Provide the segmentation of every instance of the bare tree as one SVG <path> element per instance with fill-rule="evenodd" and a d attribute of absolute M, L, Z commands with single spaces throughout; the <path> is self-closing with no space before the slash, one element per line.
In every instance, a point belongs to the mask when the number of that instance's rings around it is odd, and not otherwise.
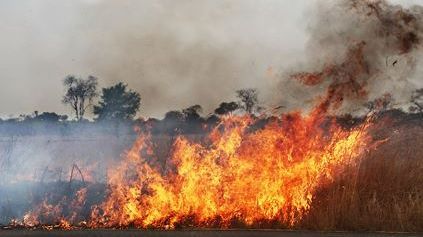
<path fill-rule="evenodd" d="M 237 96 L 240 100 L 239 102 L 240 108 L 243 108 L 247 113 L 252 114 L 261 110 L 261 108 L 258 104 L 258 93 L 256 89 L 250 88 L 246 89 L 237 90 L 237 92 L 236 90 Z"/>
<path fill-rule="evenodd" d="M 410 106 L 410 111 L 417 111 L 421 113 L 423 112 L 423 88 L 422 88 L 415 90 L 412 94 L 410 102 L 414 105 Z"/>
<path fill-rule="evenodd" d="M 92 102 L 95 97 L 98 96 L 97 89 L 97 78 L 90 76 L 86 79 L 80 78 L 70 75 L 64 79 L 63 83 L 66 89 L 66 92 L 63 98 L 62 102 L 71 106 L 75 113 L 77 120 L 81 120 L 85 113 L 87 108 L 92 105 Z"/>

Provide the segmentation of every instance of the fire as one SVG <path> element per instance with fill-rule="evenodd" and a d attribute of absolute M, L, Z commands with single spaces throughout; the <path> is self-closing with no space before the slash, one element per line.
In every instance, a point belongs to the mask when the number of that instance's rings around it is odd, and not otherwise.
<path fill-rule="evenodd" d="M 324 99 L 313 111 L 305 115 L 299 112 L 291 112 L 278 117 L 258 118 L 246 115 L 233 115 L 222 118 L 221 122 L 201 138 L 192 138 L 181 135 L 176 137 L 164 164 L 155 153 L 158 145 L 148 131 L 139 130 L 140 135 L 119 164 L 109 168 L 107 176 L 107 192 L 104 198 L 96 204 L 88 200 L 90 186 L 83 181 L 83 187 L 74 192 L 70 185 L 63 195 L 52 193 L 25 215 L 22 221 L 14 221 L 13 225 L 31 228 L 58 229 L 87 228 L 150 228 L 171 229 L 183 227 L 215 227 L 220 228 L 243 227 L 280 227 L 293 227 L 300 222 L 312 207 L 316 191 L 328 185 L 343 169 L 357 164 L 371 141 L 368 131 L 372 123 L 366 120 L 361 126 L 348 129 L 342 127 L 332 118 L 321 112 L 322 105 L 328 102 Z M 71 173 L 79 171 L 83 180 L 83 174 L 75 164 Z"/>
<path fill-rule="evenodd" d="M 313 204 L 315 192 L 331 183 L 344 168 L 357 165 L 366 150 L 372 146 L 368 131 L 372 124 L 369 120 L 354 128 L 343 128 L 332 118 L 320 112 L 322 107 L 320 103 L 314 110 L 305 115 L 299 112 L 291 112 L 278 117 L 260 118 L 244 115 L 233 115 L 222 118 L 221 122 L 201 138 L 180 135 L 175 138 L 165 163 L 160 162 L 155 151 L 158 145 L 148 131 L 138 130 L 140 134 L 133 146 L 124 156 L 120 163 L 109 168 L 107 176 L 107 191 L 105 197 L 95 204 L 88 199 L 90 185 L 84 182 L 80 189 L 72 190 L 70 181 L 63 194 L 52 193 L 25 215 L 21 221 L 14 220 L 12 226 L 49 229 L 96 228 L 150 228 L 171 229 L 185 227 L 215 227 L 220 228 L 243 227 L 292 228 L 305 217 Z"/>
<path fill-rule="evenodd" d="M 171 229 L 183 227 L 216 227 L 220 228 L 243 227 L 294 227 L 306 217 L 316 200 L 316 193 L 334 180 L 346 168 L 358 165 L 366 150 L 377 145 L 368 132 L 373 124 L 369 120 L 354 128 L 344 128 L 328 115 L 340 109 L 344 102 L 364 101 L 370 93 L 366 87 L 383 78 L 396 79 L 383 71 L 389 65 L 384 57 L 406 56 L 410 58 L 407 64 L 414 64 L 413 52 L 421 46 L 420 8 L 405 10 L 397 6 L 392 6 L 384 1 L 346 1 L 347 10 L 352 12 L 351 19 L 346 18 L 347 28 L 341 32 L 342 37 L 332 37 L 319 30 L 318 46 L 333 44 L 337 50 L 341 42 L 347 45 L 344 59 L 328 60 L 321 69 L 293 74 L 291 78 L 307 86 L 319 86 L 326 89 L 325 94 L 318 97 L 314 108 L 310 113 L 290 112 L 277 117 L 261 118 L 245 115 L 232 115 L 222 118 L 220 123 L 209 132 L 207 126 L 202 138 L 180 135 L 175 138 L 165 159 L 155 152 L 161 148 L 152 135 L 142 129 L 132 148 L 124 155 L 120 164 L 108 168 L 106 195 L 97 193 L 101 200 L 93 203 L 88 197 L 90 189 L 89 182 L 97 179 L 74 164 L 70 173 L 69 187 L 65 195 L 51 195 L 32 208 L 21 220 L 13 220 L 11 225 L 50 229 L 54 228 L 69 229 L 80 227 L 95 228 L 148 228 Z M 73 192 L 70 185 L 75 178 L 82 180 L 83 185 L 79 191 Z M 380 100 L 375 100 L 377 108 L 393 98 L 387 92 Z M 364 27 L 350 35 L 347 31 L 356 28 L 358 22 Z M 398 78 L 407 78 L 414 68 L 409 72 L 401 72 Z M 271 67 L 267 74 L 273 74 Z M 335 19 L 336 14 L 327 19 Z"/>
<path fill-rule="evenodd" d="M 85 222 L 83 221 L 78 222 L 78 217 L 80 212 L 81 212 L 86 199 L 87 188 L 80 188 L 76 193 L 74 199 L 70 199 L 66 196 L 61 197 L 58 203 L 54 205 L 49 202 L 50 199 L 54 199 L 56 197 L 47 197 L 38 205 L 32 210 L 26 213 L 21 221 L 13 221 L 11 226 L 31 228 L 40 228 L 48 230 L 55 229 L 53 228 L 67 230 L 72 229 L 74 225 L 78 224 L 80 226 L 84 225 Z"/>
<path fill-rule="evenodd" d="M 176 137 L 165 165 L 157 161 L 152 137 L 146 132 L 141 132 L 138 138 L 119 164 L 109 169 L 107 180 L 107 193 L 105 199 L 98 204 L 87 204 L 89 187 L 85 185 L 80 189 L 62 196 L 58 194 L 51 194 L 25 215 L 21 221 L 14 220 L 11 226 L 49 229 L 96 228 L 154 228 L 171 229 L 181 227 L 216 227 L 220 228 L 241 227 L 293 227 L 306 215 L 313 204 L 315 192 L 331 182 L 345 167 L 358 164 L 364 150 L 370 147 L 369 121 L 365 122 L 359 127 L 348 129 L 342 128 L 334 121 L 313 111 L 308 116 L 295 112 L 278 117 L 269 118 L 263 127 L 258 126 L 259 119 L 248 116 L 230 116 L 222 119 L 221 123 L 203 137 L 194 139 L 183 136 Z"/>
<path fill-rule="evenodd" d="M 226 118 L 202 141 L 194 141 L 182 136 L 176 138 L 169 158 L 171 162 L 163 168 L 153 162 L 154 156 L 150 137 L 147 133 L 140 136 L 119 166 L 109 172 L 108 186 L 109 194 L 103 203 L 94 207 L 89 224 L 92 228 L 101 227 L 173 228 L 181 226 L 209 227 L 258 226 L 268 223 L 276 223 L 280 226 L 293 226 L 306 214 L 312 204 L 314 191 L 329 182 L 347 165 L 352 165 L 359 160 L 361 154 L 369 141 L 367 132 L 368 124 L 349 131 L 343 129 L 331 121 L 315 116 L 304 116 L 299 113 L 292 113 L 267 123 L 264 128 L 253 130 L 255 119 L 245 116 L 234 116 Z"/>

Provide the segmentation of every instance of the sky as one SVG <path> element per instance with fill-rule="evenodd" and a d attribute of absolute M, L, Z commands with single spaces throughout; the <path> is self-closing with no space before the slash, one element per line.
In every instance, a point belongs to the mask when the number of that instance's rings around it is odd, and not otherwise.
<path fill-rule="evenodd" d="M 242 88 L 258 88 L 262 103 L 277 104 L 274 99 L 281 92 L 277 88 L 284 79 L 277 75 L 302 61 L 309 40 L 308 27 L 311 21 L 310 16 L 320 0 L 264 0 L 260 1 L 246 0 L 205 0 L 201 1 L 187 0 L 59 0 L 0 0 L 0 116 L 4 118 L 21 114 L 29 114 L 35 111 L 54 111 L 58 113 L 71 114 L 71 108 L 60 103 L 64 92 L 62 81 L 68 74 L 84 77 L 91 75 L 98 77 L 100 87 L 107 87 L 121 81 L 127 83 L 130 88 L 139 92 L 142 98 L 139 116 L 152 117 L 162 117 L 165 112 L 198 104 L 203 106 L 206 114 L 216 108 L 220 102 L 234 100 L 235 90 Z M 418 0 L 390 1 L 408 6 L 422 2 Z"/>

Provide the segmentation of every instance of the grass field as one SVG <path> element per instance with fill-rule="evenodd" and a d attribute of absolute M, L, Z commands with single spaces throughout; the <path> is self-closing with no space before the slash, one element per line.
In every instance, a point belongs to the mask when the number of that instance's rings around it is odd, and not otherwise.
<path fill-rule="evenodd" d="M 372 136 L 389 139 L 375 150 L 370 150 L 357 169 L 349 169 L 331 185 L 319 191 L 313 202 L 310 212 L 300 225 L 300 228 L 316 230 L 339 230 L 362 231 L 423 231 L 423 129 L 420 125 L 404 123 L 394 123 L 376 130 Z"/>
<path fill-rule="evenodd" d="M 315 193 L 310 210 L 299 223 L 292 227 L 296 230 L 323 231 L 356 231 L 360 233 L 377 231 L 423 233 L 423 121 L 418 119 L 413 121 L 380 121 L 372 132 L 372 136 L 378 140 L 388 139 L 376 148 L 368 150 L 358 166 L 348 168 L 341 175 L 336 177 L 332 183 L 322 187 Z M 216 231 L 212 232 L 192 231 L 175 232 L 135 231 L 125 231 L 123 232 L 106 232 L 110 234 L 132 236 L 140 234 L 144 236 L 161 236 L 170 233 L 174 236 L 226 236 L 233 232 L 224 232 Z M 78 236 L 82 234 L 86 236 L 103 236 L 106 231 L 100 230 L 99 231 L 49 232 L 48 236 Z M 46 232 L 33 231 L 29 232 L 19 230 L 15 231 L 0 231 L 0 236 L 32 236 L 45 235 Z M 265 231 L 259 235 L 272 236 L 302 236 L 302 232 L 273 232 Z M 235 232 L 243 236 L 255 236 L 255 231 Z M 49 149 L 56 149 L 62 151 L 62 145 L 53 144 L 49 143 Z M 3 207 L 0 212 L 5 218 L 14 215 L 5 215 L 6 211 L 15 211 Z M 19 205 L 27 200 L 14 199 Z M 326 234 L 333 233 L 335 237 L 337 233 L 329 232 L 324 232 Z M 313 232 L 313 236 L 320 232 Z M 350 233 L 345 236 L 354 236 Z M 22 198 L 23 196 L 15 195 Z"/>

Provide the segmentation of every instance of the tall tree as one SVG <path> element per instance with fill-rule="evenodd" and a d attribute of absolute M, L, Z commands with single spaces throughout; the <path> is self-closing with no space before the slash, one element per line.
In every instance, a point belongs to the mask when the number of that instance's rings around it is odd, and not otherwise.
<path fill-rule="evenodd" d="M 126 84 L 120 82 L 115 85 L 107 88 L 103 88 L 100 100 L 98 105 L 94 106 L 94 113 L 97 117 L 98 120 L 123 120 L 132 119 L 140 109 L 141 102 L 141 98 L 139 93 L 128 89 Z"/>
<path fill-rule="evenodd" d="M 239 104 L 241 108 L 243 108 L 247 113 L 252 114 L 259 111 L 261 108 L 258 104 L 258 92 L 256 89 L 250 88 L 246 88 L 248 89 L 244 89 L 238 90 L 236 92 L 237 96 L 240 100 Z"/>
<path fill-rule="evenodd" d="M 90 76 L 86 79 L 80 78 L 70 75 L 64 79 L 63 83 L 66 89 L 66 92 L 63 98 L 62 102 L 71 106 L 75 113 L 77 120 L 81 120 L 83 117 L 88 107 L 92 105 L 93 99 L 98 96 L 97 91 L 97 84 L 98 86 L 97 78 Z"/>

